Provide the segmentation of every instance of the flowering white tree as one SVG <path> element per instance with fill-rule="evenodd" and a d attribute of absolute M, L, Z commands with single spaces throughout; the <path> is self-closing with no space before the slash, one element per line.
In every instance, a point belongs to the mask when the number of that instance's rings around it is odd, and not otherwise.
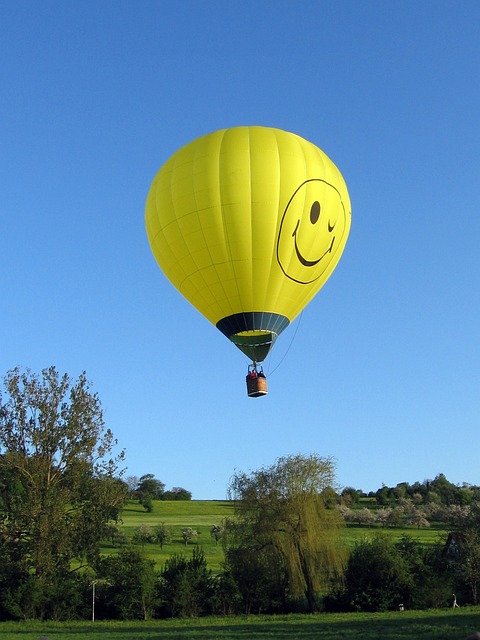
<path fill-rule="evenodd" d="M 151 527 L 147 525 L 141 525 L 135 529 L 133 537 L 133 542 L 142 544 L 142 551 L 144 548 L 145 544 L 152 543 L 155 541 L 155 535 Z"/>
<path fill-rule="evenodd" d="M 375 516 L 373 512 L 369 509 L 365 507 L 365 508 L 359 510 L 357 516 L 356 521 L 357 519 L 358 524 L 362 524 L 368 526 L 369 526 L 375 522 Z"/>
<path fill-rule="evenodd" d="M 197 531 L 190 527 L 185 527 L 181 529 L 181 534 L 186 546 L 187 546 L 189 541 L 196 539 L 199 535 Z"/>
<path fill-rule="evenodd" d="M 414 509 L 412 513 L 408 516 L 407 521 L 411 524 L 417 526 L 417 528 L 422 528 L 420 527 L 426 528 L 430 527 L 430 523 L 427 518 L 424 510 L 418 509 Z"/>
<path fill-rule="evenodd" d="M 380 509 L 376 513 L 375 517 L 375 521 L 380 524 L 384 527 L 387 525 L 390 514 L 393 510 L 389 507 L 384 507 Z"/>

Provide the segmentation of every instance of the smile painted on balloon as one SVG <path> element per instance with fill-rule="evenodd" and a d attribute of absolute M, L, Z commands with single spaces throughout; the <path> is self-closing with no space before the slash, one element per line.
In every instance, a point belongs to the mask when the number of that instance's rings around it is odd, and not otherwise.
<path fill-rule="evenodd" d="M 317 260 L 307 260 L 302 254 L 298 246 L 297 239 L 297 232 L 301 222 L 299 218 L 296 225 L 292 236 L 294 239 L 294 244 L 297 257 L 301 264 L 306 267 L 312 267 L 318 264 L 327 254 L 331 253 L 334 245 L 335 236 L 333 236 L 329 247 Z M 316 201 L 311 205 L 310 216 L 310 221 L 313 225 L 317 222 L 320 216 L 320 203 Z M 330 234 L 334 230 L 335 224 L 332 225 L 329 220 L 328 225 L 328 230 Z"/>

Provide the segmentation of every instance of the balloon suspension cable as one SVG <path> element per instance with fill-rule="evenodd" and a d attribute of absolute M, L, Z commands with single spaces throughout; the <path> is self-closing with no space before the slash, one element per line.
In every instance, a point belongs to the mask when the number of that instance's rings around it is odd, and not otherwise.
<path fill-rule="evenodd" d="M 261 372 L 262 374 L 263 372 L 263 366 L 258 364 L 258 362 L 252 359 L 252 363 L 248 365 L 248 372 L 256 374 Z"/>
<path fill-rule="evenodd" d="M 297 334 L 303 315 L 303 311 L 302 311 L 299 317 L 295 331 L 292 337 L 289 345 L 283 356 L 279 362 L 272 371 L 269 371 L 268 374 L 269 377 L 280 367 L 288 354 L 292 346 Z"/>

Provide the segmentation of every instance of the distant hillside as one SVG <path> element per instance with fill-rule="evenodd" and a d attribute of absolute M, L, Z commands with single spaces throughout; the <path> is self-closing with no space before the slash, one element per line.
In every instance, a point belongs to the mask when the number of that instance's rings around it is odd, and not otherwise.
<path fill-rule="evenodd" d="M 137 502 L 128 502 L 122 514 L 118 529 L 130 539 L 134 536 L 136 529 L 143 526 L 148 527 L 153 531 L 157 525 L 164 524 L 170 528 L 172 535 L 171 541 L 165 544 L 161 550 L 159 543 L 147 543 L 143 546 L 145 554 L 157 563 L 157 568 L 161 567 L 165 561 L 175 553 L 190 556 L 194 544 L 199 545 L 204 551 L 209 567 L 214 571 L 219 571 L 223 560 L 223 552 L 221 541 L 217 544 L 211 533 L 212 526 L 219 524 L 226 518 L 233 516 L 233 503 L 228 501 L 176 501 L 153 500 L 153 512 L 148 512 Z M 383 530 L 398 540 L 404 533 L 426 544 L 435 542 L 444 534 L 446 538 L 447 528 L 443 523 L 435 522 L 428 528 L 419 528 L 413 525 L 407 526 L 385 527 L 376 523 L 362 524 L 353 522 L 347 523 L 341 539 L 348 548 L 353 547 L 356 541 Z M 198 532 L 198 537 L 186 545 L 182 537 L 181 528 L 190 527 Z M 117 553 L 119 546 L 105 541 L 101 550 L 102 554 Z M 358 508 L 375 506 L 375 502 L 371 500 L 362 500 Z"/>

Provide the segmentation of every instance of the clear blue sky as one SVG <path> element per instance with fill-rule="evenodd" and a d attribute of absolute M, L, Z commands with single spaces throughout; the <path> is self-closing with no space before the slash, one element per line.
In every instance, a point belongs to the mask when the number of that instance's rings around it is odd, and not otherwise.
<path fill-rule="evenodd" d="M 18 365 L 37 372 L 51 364 L 75 378 L 84 369 L 103 402 L 106 422 L 126 450 L 127 476 L 152 473 L 169 487 L 184 486 L 198 499 L 222 499 L 234 470 L 250 471 L 273 463 L 281 454 L 312 453 L 336 458 L 338 484 L 367 490 L 444 475 L 452 482 L 480 484 L 478 449 L 480 418 L 480 175 L 480 4 L 475 1 L 183 1 L 47 1 L 3 0 L 0 4 L 0 190 L 1 250 L 0 374 Z M 344 174 L 352 201 L 352 227 L 346 250 L 332 277 L 296 322 L 282 334 L 264 368 L 269 375 L 269 396 L 248 399 L 244 388 L 247 359 L 179 295 L 161 273 L 151 255 L 144 228 L 144 204 L 153 175 L 174 151 L 191 140 L 216 129 L 244 124 L 272 126 L 294 132 L 323 148 Z"/>

